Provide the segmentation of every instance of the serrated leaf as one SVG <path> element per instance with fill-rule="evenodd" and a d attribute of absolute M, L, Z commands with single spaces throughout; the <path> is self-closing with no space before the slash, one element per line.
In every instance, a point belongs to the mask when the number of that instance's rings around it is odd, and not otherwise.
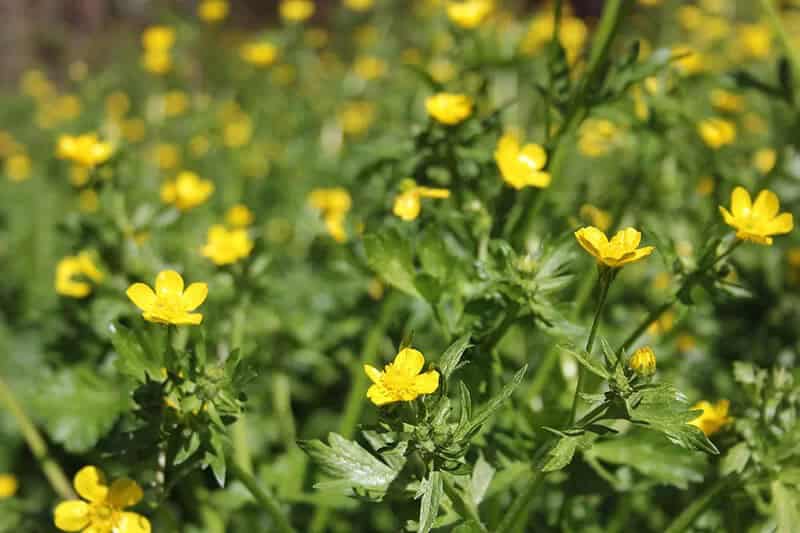
<path fill-rule="evenodd" d="M 445 380 L 449 379 L 450 375 L 458 368 L 461 358 L 466 350 L 471 347 L 470 340 L 471 336 L 470 334 L 466 334 L 455 341 L 447 348 L 441 357 L 438 365 L 443 378 Z"/>
<path fill-rule="evenodd" d="M 741 473 L 749 460 L 751 454 L 748 446 L 746 442 L 740 442 L 728 450 L 726 454 L 723 457 L 720 464 L 720 471 L 723 476 L 733 473 Z"/>
<path fill-rule="evenodd" d="M 443 493 L 443 483 L 442 474 L 438 471 L 432 471 L 427 478 L 422 481 L 419 492 L 422 496 L 420 509 L 418 533 L 429 533 L 432 528 L 438 514 L 441 497 Z"/>
<path fill-rule="evenodd" d="M 112 344 L 119 357 L 116 361 L 117 369 L 122 373 L 142 382 L 146 381 L 148 376 L 152 379 L 161 379 L 161 370 L 164 366 L 163 355 L 155 348 L 156 342 L 145 343 L 136 333 L 118 324 L 109 324 L 109 331 Z"/>
<path fill-rule="evenodd" d="M 562 436 L 548 453 L 541 467 L 542 472 L 550 472 L 560 470 L 570 464 L 574 456 L 575 452 L 579 449 L 586 449 L 591 443 L 594 437 L 588 434 L 573 436 Z"/>
<path fill-rule="evenodd" d="M 610 376 L 605 368 L 601 364 L 600 362 L 592 358 L 591 355 L 581 350 L 561 345 L 559 348 L 563 351 L 574 357 L 583 366 L 592 373 L 605 380 L 609 379 Z"/>
<path fill-rule="evenodd" d="M 413 258 L 410 244 L 396 229 L 390 229 L 378 234 L 371 234 L 364 237 L 364 244 L 368 262 L 371 268 L 383 278 L 386 282 L 402 291 L 414 296 L 420 296 L 415 286 L 415 270 L 413 266 Z"/>

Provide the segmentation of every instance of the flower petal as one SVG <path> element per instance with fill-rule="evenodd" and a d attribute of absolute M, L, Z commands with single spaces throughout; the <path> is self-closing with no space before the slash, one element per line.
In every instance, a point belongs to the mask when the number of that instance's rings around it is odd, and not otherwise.
<path fill-rule="evenodd" d="M 747 216 L 752 206 L 750 195 L 747 190 L 740 186 L 738 186 L 732 191 L 731 198 L 731 210 L 734 217 L 738 217 Z"/>
<path fill-rule="evenodd" d="M 173 270 L 166 270 L 160 272 L 157 276 L 155 286 L 156 293 L 160 296 L 165 296 L 171 294 L 175 294 L 179 295 L 183 292 L 184 284 L 183 279 L 179 273 Z"/>
<path fill-rule="evenodd" d="M 790 213 L 783 213 L 769 221 L 766 225 L 769 234 L 783 234 L 791 232 L 793 229 L 793 215 Z"/>
<path fill-rule="evenodd" d="M 545 167 L 547 160 L 547 152 L 538 144 L 531 143 L 525 145 L 519 153 L 518 158 L 519 161 L 531 170 L 538 171 Z"/>
<path fill-rule="evenodd" d="M 130 512 L 123 512 L 117 525 L 115 532 L 122 533 L 151 533 L 151 525 L 148 519 L 145 517 L 136 513 Z"/>
<path fill-rule="evenodd" d="M 432 371 L 426 372 L 416 377 L 414 381 L 414 385 L 415 391 L 419 394 L 430 394 L 437 390 L 439 383 L 439 373 L 433 369 Z"/>
<path fill-rule="evenodd" d="M 379 370 L 371 365 L 365 364 L 363 367 L 366 374 L 373 383 L 380 383 L 380 382 L 384 374 Z"/>
<path fill-rule="evenodd" d="M 54 522 L 57 528 L 69 532 L 80 531 L 89 525 L 89 521 L 90 505 L 83 501 L 77 500 L 69 500 L 58 504 L 54 510 Z"/>
<path fill-rule="evenodd" d="M 733 215 L 723 206 L 719 206 L 720 211 L 726 224 L 732 227 L 736 228 L 737 226 L 736 221 Z"/>
<path fill-rule="evenodd" d="M 763 220 L 770 220 L 778 214 L 780 207 L 779 199 L 776 194 L 766 189 L 759 192 L 753 205 L 753 211 L 755 216 Z"/>
<path fill-rule="evenodd" d="M 537 171 L 530 175 L 526 180 L 526 185 L 528 185 L 540 188 L 545 188 L 549 186 L 552 180 L 552 176 L 549 172 Z"/>
<path fill-rule="evenodd" d="M 372 384 L 367 391 L 367 398 L 371 400 L 375 405 L 379 406 L 398 401 L 383 385 L 377 384 Z"/>
<path fill-rule="evenodd" d="M 150 287 L 143 283 L 135 283 L 127 289 L 126 293 L 130 300 L 138 307 L 143 310 L 146 310 L 152 307 L 155 303 L 157 298 L 155 293 Z"/>
<path fill-rule="evenodd" d="M 393 363 L 393 367 L 397 370 L 409 376 L 415 376 L 419 373 L 423 366 L 425 361 L 423 354 L 419 351 L 411 348 L 403 348 L 397 355 Z"/>
<path fill-rule="evenodd" d="M 202 321 L 203 315 L 200 313 L 187 313 L 170 319 L 168 323 L 179 325 L 199 325 Z"/>
<path fill-rule="evenodd" d="M 196 282 L 189 285 L 189 286 L 183 294 L 182 299 L 183 306 L 186 311 L 192 311 L 201 305 L 206 299 L 208 292 L 208 287 L 206 283 Z"/>
<path fill-rule="evenodd" d="M 613 247 L 618 247 L 627 252 L 636 249 L 641 240 L 641 233 L 633 228 L 629 227 L 617 232 L 611 239 L 610 244 Z"/>
<path fill-rule="evenodd" d="M 125 478 L 114 480 L 110 488 L 108 496 L 108 500 L 110 504 L 118 509 L 122 509 L 136 505 L 143 497 L 143 492 L 140 486 L 133 480 Z"/>
<path fill-rule="evenodd" d="M 590 226 L 579 229 L 574 234 L 580 245 L 589 253 L 599 259 L 601 257 L 601 253 L 609 244 L 606 235 L 596 227 Z"/>
<path fill-rule="evenodd" d="M 83 498 L 93 503 L 101 502 L 105 500 L 109 491 L 103 472 L 95 466 L 87 466 L 78 471 L 74 478 L 74 487 L 77 493 Z"/>

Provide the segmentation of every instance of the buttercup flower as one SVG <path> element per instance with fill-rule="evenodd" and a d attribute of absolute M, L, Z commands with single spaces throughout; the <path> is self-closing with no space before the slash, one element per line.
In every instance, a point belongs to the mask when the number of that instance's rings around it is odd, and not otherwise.
<path fill-rule="evenodd" d="M 229 6 L 227 0 L 202 0 L 198 7 L 198 16 L 206 22 L 211 23 L 219 22 L 225 19 L 229 11 Z"/>
<path fill-rule="evenodd" d="M 374 4 L 374 0 L 344 0 L 344 5 L 351 10 L 360 12 L 369 10 Z"/>
<path fill-rule="evenodd" d="M 142 315 L 145 320 L 156 323 L 182 325 L 190 324 L 195 325 L 200 324 L 202 320 L 202 313 L 191 313 L 205 301 L 208 293 L 207 283 L 196 282 L 191 284 L 184 290 L 184 281 L 180 274 L 170 269 L 159 273 L 156 278 L 155 287 L 155 292 L 147 285 L 143 283 L 135 283 L 128 288 L 126 293 L 132 302 L 143 311 Z"/>
<path fill-rule="evenodd" d="M 375 116 L 375 106 L 373 103 L 364 101 L 356 101 L 345 104 L 338 114 L 338 121 L 342 129 L 346 134 L 355 136 L 363 133 L 369 128 L 373 121 Z"/>
<path fill-rule="evenodd" d="M 421 198 L 428 198 L 447 199 L 450 195 L 450 190 L 442 188 L 434 188 L 417 186 L 415 182 L 409 179 L 404 181 L 400 188 L 404 191 L 396 197 L 393 208 L 393 213 L 403 220 L 408 221 L 414 220 L 418 217 L 421 210 Z"/>
<path fill-rule="evenodd" d="M 542 170 L 547 162 L 547 155 L 545 151 L 540 145 L 531 143 L 521 146 L 518 137 L 512 133 L 506 133 L 499 139 L 494 156 L 501 173 L 503 180 L 516 190 L 529 186 L 544 188 L 550 185 L 552 175 Z"/>
<path fill-rule="evenodd" d="M 591 204 L 585 204 L 580 207 L 579 212 L 580 216 L 585 220 L 588 220 L 592 225 L 605 232 L 610 227 L 612 222 L 612 218 L 610 213 Z"/>
<path fill-rule="evenodd" d="M 73 532 L 80 531 L 95 533 L 148 533 L 152 530 L 148 519 L 137 513 L 123 511 L 135 505 L 143 498 L 143 491 L 135 481 L 125 478 L 117 479 L 109 487 L 101 470 L 93 466 L 85 466 L 75 475 L 73 484 L 76 491 L 83 500 L 69 500 L 60 503 L 54 510 L 54 520 L 56 527 L 63 531 Z"/>
<path fill-rule="evenodd" d="M 743 111 L 745 108 L 745 100 L 743 96 L 720 89 L 715 89 L 711 91 L 711 101 L 713 106 L 720 111 L 731 113 L 737 113 Z"/>
<path fill-rule="evenodd" d="M 347 213 L 350 209 L 352 201 L 349 192 L 342 188 L 320 188 L 312 191 L 309 196 L 309 201 L 310 205 L 321 212 L 327 230 L 330 236 L 339 243 L 347 241 L 347 234 L 344 227 L 344 221 Z"/>
<path fill-rule="evenodd" d="M 789 233 L 793 228 L 793 215 L 787 212 L 779 214 L 780 204 L 777 195 L 768 190 L 761 190 L 753 204 L 749 192 L 738 185 L 731 194 L 731 211 L 722 206 L 718 206 L 726 223 L 737 230 L 737 238 L 765 245 L 772 245 L 772 235 L 776 235 Z"/>
<path fill-rule="evenodd" d="M 616 233 L 610 241 L 602 231 L 595 227 L 591 226 L 579 229 L 574 234 L 580 245 L 589 253 L 596 258 L 598 262 L 612 268 L 618 268 L 630 263 L 640 260 L 650 255 L 655 248 L 651 246 L 637 248 L 641 239 L 641 233 L 633 228 L 626 228 Z"/>
<path fill-rule="evenodd" d="M 715 150 L 725 145 L 733 143 L 736 137 L 736 127 L 734 123 L 730 121 L 716 117 L 712 117 L 701 121 L 697 126 L 697 130 L 705 144 Z"/>
<path fill-rule="evenodd" d="M 25 181 L 30 177 L 31 167 L 31 161 L 28 155 L 23 153 L 12 155 L 5 160 L 4 166 L 4 170 L 10 181 L 17 182 Z"/>
<path fill-rule="evenodd" d="M 169 180 L 163 184 L 160 192 L 162 201 L 165 203 L 174 204 L 176 208 L 184 211 L 203 204 L 214 191 L 214 186 L 211 181 L 200 179 L 194 172 L 183 171 L 173 180 Z"/>
<path fill-rule="evenodd" d="M 383 76 L 388 69 L 387 63 L 383 59 L 373 56 L 362 56 L 357 58 L 354 64 L 353 69 L 358 77 L 366 81 L 374 80 Z"/>
<path fill-rule="evenodd" d="M 364 371 L 373 383 L 367 391 L 367 396 L 374 404 L 379 406 L 400 401 L 412 401 L 421 395 L 435 392 L 439 384 L 439 373 L 433 370 L 420 374 L 425 362 L 423 354 L 417 350 L 410 348 L 404 348 L 396 356 L 394 362 L 387 364 L 382 371 L 370 365 L 364 365 Z"/>
<path fill-rule="evenodd" d="M 239 260 L 249 256 L 253 248 L 253 243 L 246 229 L 237 229 L 229 230 L 221 225 L 213 225 L 208 232 L 208 239 L 207 243 L 202 250 L 202 254 L 213 261 L 217 265 L 221 265 L 232 264 Z"/>
<path fill-rule="evenodd" d="M 446 8 L 448 17 L 453 23 L 463 28 L 468 29 L 476 28 L 490 15 L 493 10 L 493 0 L 463 0 L 461 1 L 449 1 Z"/>
<path fill-rule="evenodd" d="M 258 67 L 264 67 L 272 65 L 278 57 L 278 49 L 273 44 L 266 42 L 260 41 L 248 43 L 242 46 L 240 50 L 240 57 L 246 62 Z"/>
<path fill-rule="evenodd" d="M 585 44 L 589 31 L 582 19 L 565 13 L 560 20 L 559 29 L 559 39 L 565 49 L 568 62 L 573 65 L 577 60 Z M 554 18 L 551 10 L 543 10 L 532 19 L 528 30 L 520 45 L 521 51 L 528 55 L 533 55 L 541 50 L 545 45 L 551 41 L 554 30 Z"/>
<path fill-rule="evenodd" d="M 637 374 L 644 377 L 654 374 L 656 369 L 656 357 L 654 351 L 648 346 L 637 349 L 631 357 L 629 361 L 630 368 Z"/>
<path fill-rule="evenodd" d="M 619 133 L 618 127 L 611 121 L 604 119 L 597 119 L 591 118 L 584 121 L 579 131 L 578 147 L 582 154 L 591 157 L 598 157 L 604 155 L 613 147 L 617 140 Z"/>
<path fill-rule="evenodd" d="M 12 474 L 5 473 L 0 475 L 0 500 L 6 499 L 14 496 L 18 489 L 18 481 L 16 477 Z"/>
<path fill-rule="evenodd" d="M 284 20 L 292 22 L 301 22 L 306 20 L 314 14 L 315 8 L 314 2 L 309 0 L 283 0 L 280 5 L 280 15 Z"/>
<path fill-rule="evenodd" d="M 173 45 L 175 41 L 175 31 L 171 27 L 165 26 L 153 26 L 146 28 L 142 35 L 142 44 L 145 49 L 149 51 L 165 51 L 170 49 Z"/>
<path fill-rule="evenodd" d="M 756 151 L 753 157 L 753 164 L 756 169 L 763 174 L 767 174 L 772 171 L 777 161 L 777 153 L 775 149 L 769 148 L 763 148 Z"/>
<path fill-rule="evenodd" d="M 248 207 L 243 204 L 236 204 L 229 209 L 225 215 L 226 223 L 233 227 L 246 227 L 251 225 L 254 220 L 254 216 Z"/>
<path fill-rule="evenodd" d="M 147 51 L 142 55 L 141 64 L 145 70 L 154 74 L 164 74 L 170 71 L 172 67 L 172 60 L 169 52 L 160 50 L 155 50 L 151 51 Z"/>
<path fill-rule="evenodd" d="M 60 136 L 58 140 L 57 151 L 57 156 L 62 159 L 67 159 L 86 167 L 93 167 L 103 163 L 109 159 L 113 153 L 113 149 L 110 143 L 100 141 L 97 135 L 92 133 L 77 136 L 65 135 Z"/>
<path fill-rule="evenodd" d="M 100 283 L 104 278 L 103 273 L 97 268 L 88 252 L 82 252 L 76 256 L 68 256 L 63 258 L 58 264 L 56 268 L 55 281 L 55 289 L 58 294 L 74 298 L 84 298 L 90 294 L 92 290 L 92 284 L 88 282 Z"/>
<path fill-rule="evenodd" d="M 695 419 L 688 423 L 699 428 L 706 436 L 710 436 L 718 432 L 725 426 L 731 422 L 732 418 L 728 416 L 729 404 L 729 400 L 721 400 L 714 404 L 704 400 L 697 403 L 690 409 L 695 410 L 701 410 L 704 412 Z"/>
<path fill-rule="evenodd" d="M 448 125 L 455 125 L 462 122 L 472 114 L 473 104 L 472 98 L 467 95 L 441 92 L 427 98 L 425 104 L 428 114 L 440 123 Z"/>

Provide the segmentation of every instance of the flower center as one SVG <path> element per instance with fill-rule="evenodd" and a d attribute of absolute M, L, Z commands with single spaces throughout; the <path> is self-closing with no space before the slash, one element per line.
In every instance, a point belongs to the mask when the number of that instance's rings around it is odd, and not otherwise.
<path fill-rule="evenodd" d="M 411 376 L 401 370 L 396 369 L 393 365 L 388 365 L 384 375 L 383 384 L 392 395 L 400 398 L 415 397 L 414 384 L 414 376 Z"/>

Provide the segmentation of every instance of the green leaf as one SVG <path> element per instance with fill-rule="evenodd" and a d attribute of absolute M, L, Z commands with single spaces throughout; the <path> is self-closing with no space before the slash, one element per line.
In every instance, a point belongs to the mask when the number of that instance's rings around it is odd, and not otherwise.
<path fill-rule="evenodd" d="M 797 491 L 789 489 L 788 487 L 779 481 L 772 481 L 771 486 L 772 499 L 775 507 L 775 519 L 777 523 L 777 528 L 776 533 L 794 533 L 800 521 L 800 504 Z"/>
<path fill-rule="evenodd" d="M 585 368 L 602 379 L 607 380 L 610 376 L 609 374 L 602 364 L 584 351 L 564 346 L 559 346 L 560 349 L 576 358 Z"/>
<path fill-rule="evenodd" d="M 466 350 L 472 346 L 470 343 L 471 334 L 466 334 L 455 341 L 447 348 L 441 357 L 438 365 L 444 380 L 449 379 L 450 375 L 458 368 L 461 358 Z"/>
<path fill-rule="evenodd" d="M 454 436 L 454 440 L 458 441 L 470 438 L 509 397 L 520 383 L 527 369 L 527 364 L 514 375 L 511 382 L 506 385 L 499 393 L 489 400 L 485 406 L 478 410 L 464 426 L 459 426 Z"/>
<path fill-rule="evenodd" d="M 161 378 L 161 370 L 164 366 L 163 356 L 161 352 L 153 349 L 156 342 L 149 342 L 147 349 L 143 340 L 134 332 L 116 323 L 111 323 L 109 327 L 112 344 L 119 357 L 116 361 L 117 370 L 141 382 L 145 382 L 148 376 L 152 379 L 157 380 Z M 154 331 L 153 336 L 158 335 Z"/>
<path fill-rule="evenodd" d="M 486 461 L 482 452 L 475 463 L 470 481 L 470 491 L 472 495 L 474 504 L 477 505 L 483 500 L 495 474 L 496 470 L 491 464 Z"/>
<path fill-rule="evenodd" d="M 428 533 L 432 528 L 438 514 L 441 497 L 443 493 L 443 483 L 442 474 L 437 471 L 432 471 L 427 478 L 422 481 L 418 493 L 418 497 L 421 493 L 422 498 L 420 508 L 420 512 L 418 533 Z"/>
<path fill-rule="evenodd" d="M 589 447 L 594 437 L 589 433 L 573 436 L 564 436 L 560 438 L 552 449 L 548 453 L 541 467 L 542 472 L 550 472 L 560 470 L 570 464 L 574 456 L 575 452 L 579 449 L 585 449 Z"/>
<path fill-rule="evenodd" d="M 390 229 L 378 234 L 371 234 L 364 237 L 364 244 L 368 262 L 371 268 L 375 271 L 389 284 L 411 295 L 420 296 L 415 285 L 415 270 L 413 264 L 413 257 L 410 244 L 396 229 Z"/>
<path fill-rule="evenodd" d="M 740 473 L 744 470 L 751 455 L 750 450 L 746 442 L 740 442 L 728 450 L 724 457 L 722 459 L 720 465 L 721 475 L 726 476 L 732 473 Z"/>

